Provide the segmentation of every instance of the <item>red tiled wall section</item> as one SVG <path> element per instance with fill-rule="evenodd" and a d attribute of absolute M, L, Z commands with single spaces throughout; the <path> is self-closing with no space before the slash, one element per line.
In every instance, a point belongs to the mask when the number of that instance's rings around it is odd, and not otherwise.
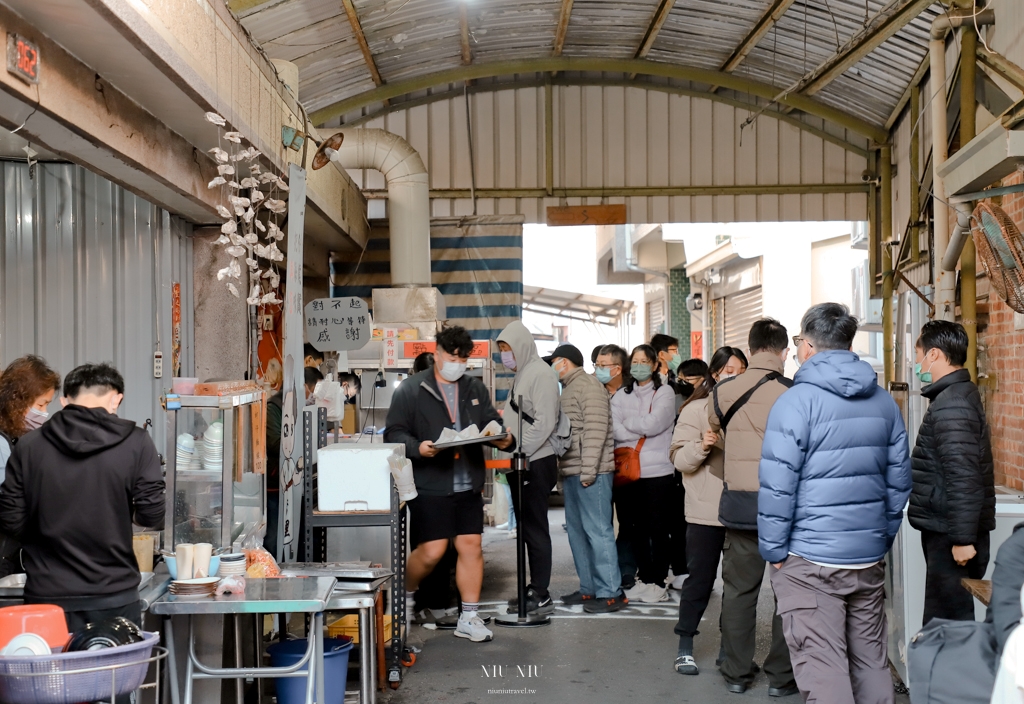
<path fill-rule="evenodd" d="M 1024 330 L 1014 330 L 1014 313 L 993 290 L 990 296 L 988 325 L 979 341 L 986 349 L 989 373 L 996 375 L 996 390 L 987 395 L 987 412 L 990 425 L 997 483 L 1016 489 L 1024 489 L 1024 363 Z M 1020 228 L 1024 230 L 1024 193 L 1003 196 L 1001 206 Z M 1004 180 L 1003 185 L 1012 185 L 1024 182 L 1022 173 L 1018 172 Z M 979 261 L 979 271 L 983 267 Z"/>

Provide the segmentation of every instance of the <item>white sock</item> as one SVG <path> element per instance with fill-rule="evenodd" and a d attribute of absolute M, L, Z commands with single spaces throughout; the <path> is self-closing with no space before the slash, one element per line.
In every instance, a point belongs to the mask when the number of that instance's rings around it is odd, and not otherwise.
<path fill-rule="evenodd" d="M 479 602 L 470 602 L 462 601 L 462 618 L 468 620 L 476 616 L 479 608 Z"/>

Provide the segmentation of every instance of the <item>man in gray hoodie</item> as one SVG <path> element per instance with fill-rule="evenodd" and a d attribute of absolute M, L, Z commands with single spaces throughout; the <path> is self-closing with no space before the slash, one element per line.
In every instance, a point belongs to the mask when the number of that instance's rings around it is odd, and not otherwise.
<path fill-rule="evenodd" d="M 548 498 L 557 481 L 557 456 L 551 440 L 558 427 L 560 405 L 559 386 L 556 374 L 540 357 L 532 335 L 521 321 L 513 321 L 502 332 L 497 340 L 503 364 L 507 369 L 515 371 L 515 378 L 504 413 L 504 425 L 512 431 L 518 446 L 528 457 L 529 467 L 525 477 L 520 477 L 518 471 L 507 474 L 519 530 L 523 531 L 529 559 L 530 578 L 527 599 L 527 613 L 548 614 L 555 610 L 548 591 L 552 565 L 552 551 L 548 520 Z M 523 433 L 519 438 L 519 415 L 523 418 Z M 518 604 L 517 598 L 509 600 L 510 609 Z M 518 497 L 522 480 L 522 502 Z"/>

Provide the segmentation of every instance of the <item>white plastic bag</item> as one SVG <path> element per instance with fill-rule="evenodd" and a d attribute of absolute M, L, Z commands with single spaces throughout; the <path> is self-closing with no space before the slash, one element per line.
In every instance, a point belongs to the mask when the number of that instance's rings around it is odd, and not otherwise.
<path fill-rule="evenodd" d="M 330 422 L 339 422 L 343 420 L 344 416 L 345 394 L 340 383 L 336 381 L 321 380 L 317 384 L 314 391 L 314 396 L 317 401 L 317 405 L 323 405 L 327 410 L 327 420 Z"/>
<path fill-rule="evenodd" d="M 413 468 L 411 461 L 402 457 L 392 455 L 388 460 L 392 475 L 394 478 L 399 497 L 401 501 L 408 501 L 417 497 L 418 493 L 415 486 Z"/>

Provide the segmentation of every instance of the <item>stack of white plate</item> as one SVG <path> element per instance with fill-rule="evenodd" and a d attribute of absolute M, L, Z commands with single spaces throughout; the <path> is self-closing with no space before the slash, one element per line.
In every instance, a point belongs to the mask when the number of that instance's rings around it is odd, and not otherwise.
<path fill-rule="evenodd" d="M 207 429 L 204 436 L 202 459 L 203 469 L 211 471 L 221 471 L 223 460 L 223 424 L 219 422 L 213 422 Z"/>
<path fill-rule="evenodd" d="M 218 572 L 218 577 L 239 576 L 244 576 L 246 573 L 246 557 L 244 553 L 235 553 L 222 555 L 221 554 L 220 565 Z"/>
<path fill-rule="evenodd" d="M 176 441 L 176 468 L 181 469 L 192 469 L 193 460 L 196 455 L 195 439 L 189 433 L 184 433 L 179 435 Z"/>

